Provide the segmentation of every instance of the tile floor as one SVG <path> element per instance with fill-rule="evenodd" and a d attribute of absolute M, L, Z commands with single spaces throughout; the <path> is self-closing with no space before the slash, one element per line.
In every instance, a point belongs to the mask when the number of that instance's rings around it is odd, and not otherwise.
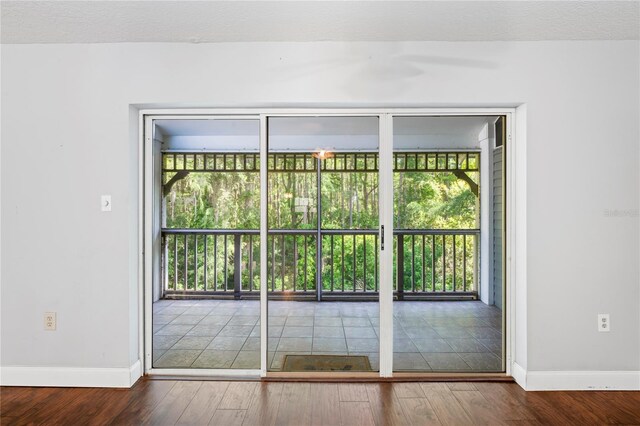
<path fill-rule="evenodd" d="M 441 302 L 394 301 L 394 371 L 502 371 L 502 337 L 501 328 L 501 310 L 478 301 Z M 221 368 L 258 369 L 260 356 L 259 301 L 210 300 L 160 300 L 153 305 L 153 368 Z M 275 371 L 280 371 L 285 354 L 355 354 L 368 355 L 373 369 L 379 369 L 379 319 L 377 302 L 320 302 L 269 301 L 268 348 L 269 369 Z"/>

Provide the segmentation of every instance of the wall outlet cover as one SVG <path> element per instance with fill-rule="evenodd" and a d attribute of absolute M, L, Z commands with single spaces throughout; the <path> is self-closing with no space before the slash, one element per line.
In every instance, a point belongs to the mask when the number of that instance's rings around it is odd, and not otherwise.
<path fill-rule="evenodd" d="M 44 329 L 47 331 L 55 331 L 57 327 L 57 316 L 55 312 L 45 312 L 44 317 Z"/>
<path fill-rule="evenodd" d="M 601 332 L 609 332 L 610 330 L 610 315 L 608 314 L 598 314 L 598 331 Z"/>

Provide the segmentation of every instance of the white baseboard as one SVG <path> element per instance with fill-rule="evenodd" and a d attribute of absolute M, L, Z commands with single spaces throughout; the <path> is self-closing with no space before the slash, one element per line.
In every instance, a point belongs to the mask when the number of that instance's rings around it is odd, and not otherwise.
<path fill-rule="evenodd" d="M 512 376 L 518 385 L 519 384 L 523 389 L 527 390 L 526 383 L 527 373 L 525 369 L 523 368 L 518 364 L 514 362 L 512 365 L 511 372 Z"/>
<path fill-rule="evenodd" d="M 514 362 L 512 369 L 512 373 L 516 382 L 527 391 L 567 390 L 640 390 L 640 371 L 527 371 Z"/>
<path fill-rule="evenodd" d="M 130 388 L 141 376 L 141 364 L 138 359 L 130 368 L 86 368 L 64 367 L 39 367 L 17 366 L 0 366 L 0 385 L 7 386 L 62 387 L 103 387 Z"/>
<path fill-rule="evenodd" d="M 129 369 L 129 377 L 130 379 L 128 388 L 129 387 L 133 386 L 143 374 L 142 373 L 142 362 L 138 359 Z"/>

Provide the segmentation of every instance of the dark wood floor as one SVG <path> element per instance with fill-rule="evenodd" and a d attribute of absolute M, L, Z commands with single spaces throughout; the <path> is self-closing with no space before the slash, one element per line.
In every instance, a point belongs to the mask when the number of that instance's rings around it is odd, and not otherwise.
<path fill-rule="evenodd" d="M 340 383 L 179 381 L 141 379 L 132 389 L 72 388 L 41 388 L 1 387 L 1 425 L 42 424 L 90 425 L 96 424 L 165 425 L 181 424 L 204 425 L 209 424 L 229 426 L 236 425 L 388 425 L 543 424 L 576 425 L 597 424 L 640 424 L 640 392 L 525 392 L 515 383 L 384 383 L 344 384 Z"/>

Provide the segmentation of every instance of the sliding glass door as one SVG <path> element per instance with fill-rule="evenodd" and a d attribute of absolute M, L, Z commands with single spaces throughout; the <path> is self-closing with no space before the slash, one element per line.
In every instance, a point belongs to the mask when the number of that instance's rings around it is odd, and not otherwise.
<path fill-rule="evenodd" d="M 146 369 L 156 374 L 217 374 L 291 376 L 316 373 L 390 377 L 395 373 L 438 372 L 505 372 L 505 322 L 504 219 L 506 117 L 497 115 L 449 116 L 398 115 L 370 112 L 361 114 L 323 115 L 273 113 L 229 116 L 160 116 L 148 119 L 145 126 L 146 202 L 146 253 Z"/>
<path fill-rule="evenodd" d="M 150 129 L 153 135 L 151 148 L 148 154 L 152 156 L 154 168 L 154 210 L 151 233 L 154 265 L 154 281 L 151 290 L 152 320 L 151 352 L 149 356 L 152 367 L 160 371 L 185 370 L 251 370 L 260 368 L 260 272 L 259 257 L 260 199 L 259 120 L 255 117 L 229 119 L 210 117 L 193 119 L 157 119 Z"/>
<path fill-rule="evenodd" d="M 501 232 L 488 225 L 487 215 L 493 214 L 488 205 L 497 206 L 492 200 L 493 185 L 481 185 L 481 178 L 495 166 L 487 164 L 481 167 L 481 156 L 489 153 L 493 143 L 489 130 L 499 117 L 492 116 L 440 117 L 401 116 L 393 118 L 393 166 L 395 255 L 394 294 L 394 339 L 393 370 L 400 372 L 502 372 L 502 312 L 500 300 L 489 297 L 502 284 L 496 274 L 496 280 L 486 279 L 481 283 L 481 267 L 486 270 L 494 253 L 481 245 L 481 234 Z"/>
<path fill-rule="evenodd" d="M 268 372 L 373 372 L 379 370 L 379 280 L 378 231 L 379 227 L 378 166 L 378 117 L 269 117 L 268 122 L 268 234 L 267 257 L 268 317 Z"/>

